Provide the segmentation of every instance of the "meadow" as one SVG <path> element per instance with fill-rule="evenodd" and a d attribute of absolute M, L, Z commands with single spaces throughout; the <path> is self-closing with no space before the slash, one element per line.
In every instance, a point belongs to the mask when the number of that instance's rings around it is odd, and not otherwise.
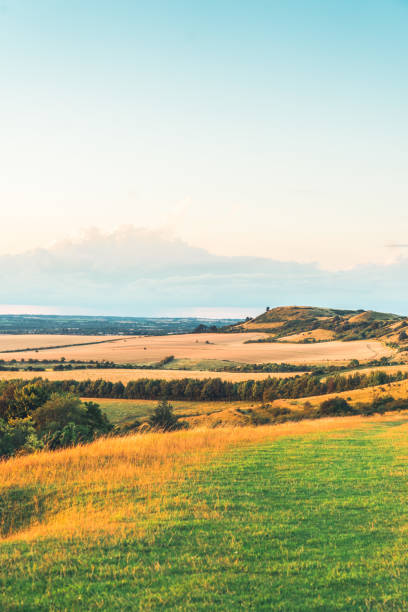
<path fill-rule="evenodd" d="M 117 339 L 113 337 L 110 342 L 99 342 L 92 344 L 79 344 L 63 348 L 43 349 L 39 344 L 35 350 L 21 353 L 25 341 L 30 348 L 33 336 L 26 337 L 24 341 L 12 336 L 2 340 L 4 347 L 13 347 L 13 342 L 21 342 L 20 348 L 15 352 L 1 353 L 1 358 L 7 360 L 24 358 L 58 360 L 62 357 L 68 360 L 73 359 L 85 361 L 94 360 L 106 360 L 118 363 L 154 363 L 172 355 L 177 359 L 206 360 L 227 360 L 245 363 L 283 362 L 296 364 L 309 363 L 346 362 L 352 359 L 365 360 L 377 359 L 393 355 L 395 351 L 376 340 L 360 340 L 347 342 L 333 341 L 311 344 L 281 343 L 277 342 L 253 343 L 247 344 L 248 340 L 256 340 L 267 338 L 267 334 L 252 332 L 247 333 L 218 333 L 184 334 L 161 336 L 137 336 Z M 44 338 L 45 346 L 49 346 L 52 335 Z M 67 341 L 60 344 L 73 344 L 72 336 L 67 336 Z"/>
<path fill-rule="evenodd" d="M 408 415 L 402 413 L 394 416 L 348 417 L 261 427 L 201 429 L 164 434 L 155 433 L 112 439 L 100 439 L 87 446 L 20 457 L 0 463 L 1 530 L 0 603 L 1 610 L 90 610 L 94 609 L 175 610 L 402 610 L 408 608 L 408 549 L 406 543 L 408 472 Z"/>

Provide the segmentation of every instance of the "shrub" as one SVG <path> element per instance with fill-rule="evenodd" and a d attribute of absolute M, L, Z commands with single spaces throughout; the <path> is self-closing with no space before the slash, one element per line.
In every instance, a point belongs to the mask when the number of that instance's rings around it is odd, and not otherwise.
<path fill-rule="evenodd" d="M 170 405 L 167 400 L 161 400 L 158 404 L 150 418 L 149 423 L 151 427 L 156 429 L 160 429 L 164 431 L 170 431 L 178 429 L 185 427 L 185 423 L 179 421 L 179 417 L 174 414 L 173 410 L 173 406 Z"/>
<path fill-rule="evenodd" d="M 107 433 L 113 428 L 96 403 L 90 402 L 83 403 L 79 398 L 69 393 L 61 395 L 55 394 L 43 405 L 33 412 L 32 417 L 36 430 L 50 448 L 69 446 L 82 442 L 89 441 L 100 435 Z"/>
<path fill-rule="evenodd" d="M 332 416 L 354 413 L 352 406 L 342 397 L 335 397 L 324 401 L 321 404 L 319 410 L 319 414 L 323 416 Z"/>
<path fill-rule="evenodd" d="M 18 453 L 29 453 L 42 448 L 43 444 L 38 437 L 31 419 L 29 417 L 22 419 L 11 419 L 7 422 L 0 419 L 0 457 L 9 457 Z"/>

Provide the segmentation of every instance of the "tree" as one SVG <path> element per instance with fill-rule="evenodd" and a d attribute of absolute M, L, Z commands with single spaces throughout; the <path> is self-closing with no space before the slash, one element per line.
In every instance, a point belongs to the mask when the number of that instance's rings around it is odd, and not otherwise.
<path fill-rule="evenodd" d="M 0 457 L 9 457 L 17 453 L 28 453 L 40 449 L 43 445 L 37 435 L 31 419 L 32 418 L 28 417 L 23 419 L 11 419 L 7 422 L 0 418 Z"/>
<path fill-rule="evenodd" d="M 352 413 L 354 412 L 352 407 L 344 398 L 340 397 L 335 397 L 327 400 L 321 403 L 319 410 L 319 414 L 323 416 L 338 416 Z"/>
<path fill-rule="evenodd" d="M 170 405 L 166 399 L 160 401 L 154 411 L 149 420 L 151 427 L 165 431 L 170 431 L 174 430 L 179 429 L 185 425 L 180 422 L 178 417 L 174 414 L 173 410 L 173 406 Z"/>
<path fill-rule="evenodd" d="M 77 397 L 71 393 L 59 394 L 54 393 L 46 403 L 33 412 L 32 416 L 33 422 L 38 433 L 46 442 L 51 449 L 92 440 L 96 437 L 107 433 L 112 429 L 112 425 L 101 411 L 99 405 L 93 402 L 84 403 Z"/>

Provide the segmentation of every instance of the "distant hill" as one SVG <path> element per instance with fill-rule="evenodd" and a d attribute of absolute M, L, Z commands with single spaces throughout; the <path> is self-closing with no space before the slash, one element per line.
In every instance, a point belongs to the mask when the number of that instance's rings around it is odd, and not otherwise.
<path fill-rule="evenodd" d="M 263 331 L 269 334 L 271 340 L 280 341 L 300 342 L 304 343 L 333 340 L 341 340 L 345 341 L 366 339 L 380 339 L 390 343 L 402 345 L 408 344 L 408 318 L 390 313 L 360 310 L 346 310 L 301 306 L 284 306 L 270 309 L 257 317 L 231 327 L 231 331 Z"/>

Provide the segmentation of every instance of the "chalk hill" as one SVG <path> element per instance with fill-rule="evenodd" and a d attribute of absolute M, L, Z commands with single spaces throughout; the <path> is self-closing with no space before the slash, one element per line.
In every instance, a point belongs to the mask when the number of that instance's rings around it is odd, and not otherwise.
<path fill-rule="evenodd" d="M 230 329 L 236 331 L 263 331 L 270 334 L 271 339 L 296 342 L 310 342 L 334 340 L 355 340 L 375 338 L 404 345 L 408 340 L 408 318 L 390 313 L 360 310 L 346 310 L 301 306 L 283 306 L 268 310 L 259 316 L 234 326 Z"/>

